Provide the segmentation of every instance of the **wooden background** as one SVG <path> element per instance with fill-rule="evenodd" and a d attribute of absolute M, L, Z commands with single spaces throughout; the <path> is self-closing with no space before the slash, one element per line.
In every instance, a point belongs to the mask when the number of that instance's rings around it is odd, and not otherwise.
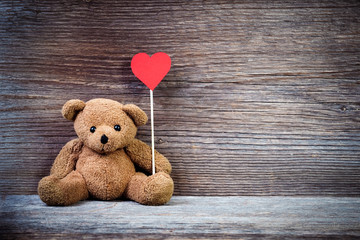
<path fill-rule="evenodd" d="M 259 0 L 237 1 L 136 1 L 94 0 L 89 2 L 78 0 L 40 1 L 2 0 L 0 6 L 0 194 L 35 194 L 38 180 L 49 173 L 50 166 L 63 145 L 75 136 L 72 123 L 62 118 L 60 110 L 65 101 L 74 98 L 85 100 L 98 97 L 106 97 L 125 103 L 136 103 L 149 114 L 149 90 L 131 73 L 130 64 L 132 56 L 139 52 L 151 54 L 162 50 L 172 57 L 172 69 L 154 93 L 156 148 L 171 160 L 176 195 L 315 195 L 360 196 L 360 1 L 273 1 Z M 139 129 L 138 138 L 150 144 L 150 124 Z"/>

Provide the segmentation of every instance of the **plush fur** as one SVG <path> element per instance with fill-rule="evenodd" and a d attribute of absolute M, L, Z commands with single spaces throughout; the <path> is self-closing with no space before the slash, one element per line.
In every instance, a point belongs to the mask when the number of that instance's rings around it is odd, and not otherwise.
<path fill-rule="evenodd" d="M 85 103 L 80 100 L 70 100 L 63 105 L 62 113 L 65 118 L 74 122 L 74 128 L 79 138 L 70 141 L 64 146 L 58 155 L 51 169 L 50 176 L 45 177 L 39 182 L 38 191 L 41 200 L 50 205 L 71 205 L 90 196 L 103 200 L 111 200 L 124 197 L 146 205 L 159 205 L 167 203 L 173 194 L 174 186 L 173 181 L 170 176 L 171 166 L 166 157 L 155 150 L 156 174 L 148 176 L 151 171 L 151 148 L 143 142 L 135 138 L 137 127 L 146 123 L 148 119 L 145 113 L 138 106 L 131 104 L 123 105 L 118 102 L 107 99 L 94 99 Z M 121 128 L 115 127 L 117 124 Z M 143 172 L 138 172 L 140 168 Z"/>

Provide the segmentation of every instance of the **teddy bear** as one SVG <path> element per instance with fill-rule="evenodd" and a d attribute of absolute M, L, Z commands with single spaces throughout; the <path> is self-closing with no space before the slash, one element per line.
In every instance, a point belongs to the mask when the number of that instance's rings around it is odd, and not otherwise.
<path fill-rule="evenodd" d="M 129 199 L 145 205 L 161 205 L 169 202 L 174 190 L 174 183 L 170 176 L 171 170 L 171 165 L 166 157 L 155 150 L 155 164 L 156 174 L 150 175 L 152 164 L 151 148 L 143 142 L 135 138 L 138 127 L 145 124 L 148 119 L 146 113 L 134 104 L 122 104 L 114 100 L 98 98 L 85 102 L 77 99 L 69 100 L 63 105 L 62 114 L 65 118 L 74 122 L 74 128 L 78 138 L 69 141 L 60 151 L 54 162 L 49 175 L 41 179 L 38 185 L 38 192 L 40 199 L 48 205 L 70 205 L 89 198 L 89 197 L 102 200 Z"/>

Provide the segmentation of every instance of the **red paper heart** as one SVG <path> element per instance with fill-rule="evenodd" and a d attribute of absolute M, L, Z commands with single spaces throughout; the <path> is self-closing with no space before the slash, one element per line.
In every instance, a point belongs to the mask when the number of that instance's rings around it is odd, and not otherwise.
<path fill-rule="evenodd" d="M 131 68 L 135 76 L 145 84 L 149 89 L 154 90 L 158 84 L 159 84 L 169 71 L 171 66 L 171 59 L 167 54 L 162 52 L 158 52 L 151 56 L 151 57 L 145 53 L 139 53 L 135 55 L 132 59 L 131 64 Z"/>

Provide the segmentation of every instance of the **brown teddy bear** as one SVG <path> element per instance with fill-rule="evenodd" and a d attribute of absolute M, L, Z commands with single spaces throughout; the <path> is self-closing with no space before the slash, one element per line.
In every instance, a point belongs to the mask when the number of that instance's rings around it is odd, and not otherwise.
<path fill-rule="evenodd" d="M 171 171 L 171 166 L 167 158 L 155 150 L 155 163 L 156 174 L 148 176 L 139 170 L 151 173 L 151 148 L 143 142 L 135 138 L 138 126 L 143 125 L 147 122 L 147 115 L 138 106 L 131 104 L 122 105 L 118 102 L 107 99 L 94 99 L 86 102 L 79 100 L 71 100 L 65 103 L 62 109 L 62 114 L 66 119 L 74 121 L 74 128 L 79 138 L 70 141 L 64 146 L 58 155 L 51 169 L 50 176 L 45 177 L 39 182 L 38 191 L 41 200 L 49 205 L 71 205 L 90 196 L 103 200 L 111 200 L 123 197 L 147 205 L 159 205 L 167 203 L 173 194 L 174 186 L 173 181 L 169 175 Z"/>

